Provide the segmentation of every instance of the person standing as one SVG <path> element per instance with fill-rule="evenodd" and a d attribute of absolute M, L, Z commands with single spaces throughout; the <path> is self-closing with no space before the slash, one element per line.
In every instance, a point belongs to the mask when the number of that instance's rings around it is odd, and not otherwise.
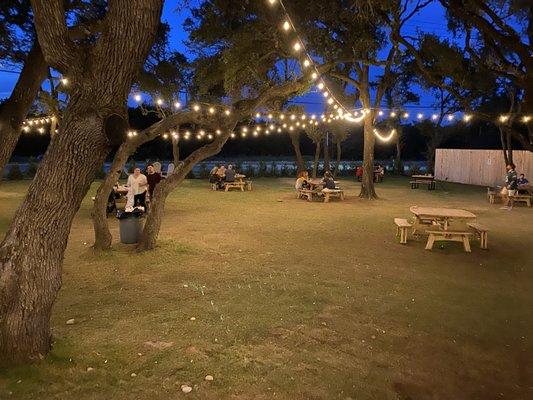
<path fill-rule="evenodd" d="M 135 168 L 133 173 L 128 178 L 127 185 L 131 190 L 134 197 L 134 207 L 140 206 L 146 209 L 146 195 L 148 187 L 148 182 L 146 176 L 142 174 L 140 168 Z"/>
<path fill-rule="evenodd" d="M 515 170 L 515 166 L 513 163 L 509 163 L 506 167 L 507 171 L 506 178 L 507 200 L 506 205 L 501 209 L 506 209 L 511 210 L 514 205 L 514 197 L 516 194 L 518 187 L 518 178 L 517 174 Z"/>
<path fill-rule="evenodd" d="M 150 199 L 150 200 L 154 198 L 153 197 L 154 191 L 157 185 L 161 180 L 161 175 L 160 173 L 156 171 L 155 167 L 151 164 L 147 166 L 147 175 L 148 191 Z"/>

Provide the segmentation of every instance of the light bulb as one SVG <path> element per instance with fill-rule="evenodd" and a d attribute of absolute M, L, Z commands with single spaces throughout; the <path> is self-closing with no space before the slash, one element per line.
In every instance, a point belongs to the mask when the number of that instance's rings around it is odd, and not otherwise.
<path fill-rule="evenodd" d="M 293 49 L 298 52 L 300 51 L 302 46 L 301 46 L 300 42 L 296 42 L 293 46 Z"/>
<path fill-rule="evenodd" d="M 305 59 L 303 63 L 303 66 L 306 68 L 310 66 L 310 62 L 309 59 Z"/>
<path fill-rule="evenodd" d="M 140 94 L 136 94 L 134 97 L 134 100 L 137 102 L 141 102 L 142 100 L 142 96 Z"/>
<path fill-rule="evenodd" d="M 285 21 L 284 21 L 282 26 L 284 31 L 289 31 L 291 26 L 288 20 L 287 20 Z"/>

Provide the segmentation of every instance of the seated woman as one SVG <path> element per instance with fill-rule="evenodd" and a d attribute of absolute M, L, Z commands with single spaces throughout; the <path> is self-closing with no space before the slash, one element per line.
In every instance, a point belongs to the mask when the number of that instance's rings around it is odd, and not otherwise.
<path fill-rule="evenodd" d="M 309 181 L 308 172 L 306 171 L 301 171 L 298 175 L 298 177 L 295 183 L 295 189 L 298 191 L 302 189 L 307 189 L 309 188 L 308 179 Z"/>
<path fill-rule="evenodd" d="M 323 186 L 324 184 L 324 189 L 331 190 L 332 190 L 336 189 L 336 185 L 334 180 L 330 172 L 328 171 L 326 171 L 322 180 Z"/>
<path fill-rule="evenodd" d="M 209 174 L 209 182 L 212 183 L 216 183 L 219 181 L 217 173 L 219 168 L 219 166 L 217 163 L 212 169 Z"/>

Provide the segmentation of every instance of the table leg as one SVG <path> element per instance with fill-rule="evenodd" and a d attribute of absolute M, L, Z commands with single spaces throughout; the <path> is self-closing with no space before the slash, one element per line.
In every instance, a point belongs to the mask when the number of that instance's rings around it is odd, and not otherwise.
<path fill-rule="evenodd" d="M 465 252 L 471 252 L 471 249 L 469 240 L 468 236 L 464 235 L 463 237 L 463 241 L 464 247 Z"/>
<path fill-rule="evenodd" d="M 428 250 L 432 250 L 435 241 L 435 237 L 434 234 L 429 234 L 428 240 L 425 249 Z"/>

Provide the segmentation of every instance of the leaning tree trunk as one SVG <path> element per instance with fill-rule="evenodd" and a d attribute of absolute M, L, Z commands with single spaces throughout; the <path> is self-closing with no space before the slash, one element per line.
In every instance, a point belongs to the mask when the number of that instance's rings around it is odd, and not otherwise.
<path fill-rule="evenodd" d="M 361 189 L 359 197 L 370 199 L 377 199 L 377 194 L 375 193 L 374 180 L 374 155 L 375 137 L 373 131 L 373 114 L 369 114 L 365 117 L 364 124 L 364 143 L 363 166 L 363 173 Z"/>
<path fill-rule="evenodd" d="M 293 146 L 295 153 L 296 160 L 297 166 L 297 171 L 298 173 L 305 170 L 305 164 L 301 151 L 300 146 L 299 133 L 291 133 L 290 136 L 291 142 Z"/>
<path fill-rule="evenodd" d="M 314 159 L 312 175 L 312 178 L 315 179 L 317 178 L 318 168 L 320 156 L 321 148 L 321 141 L 320 139 L 317 143 L 316 141 L 316 147 Z"/>
<path fill-rule="evenodd" d="M 26 116 L 40 88 L 41 82 L 45 79 L 48 69 L 40 47 L 36 39 L 26 59 L 18 80 L 11 95 L 4 104 L 0 112 L 0 181 L 2 177 L 4 169 L 10 158 L 20 136 L 22 122 Z"/>
<path fill-rule="evenodd" d="M 38 360 L 48 352 L 51 346 L 51 339 L 49 322 L 53 303 L 61 286 L 61 266 L 72 221 L 97 171 L 101 166 L 108 150 L 108 144 L 103 132 L 103 117 L 94 109 L 93 98 L 79 99 L 70 105 L 63 121 L 61 132 L 53 138 L 37 173 L 28 190 L 28 194 L 14 216 L 9 230 L 0 246 L 0 345 L 1 363 L 19 363 Z"/>
<path fill-rule="evenodd" d="M 335 178 L 337 176 L 339 171 L 341 159 L 341 144 L 339 140 L 336 144 L 336 164 L 335 169 L 333 174 Z"/>
<path fill-rule="evenodd" d="M 95 241 L 93 248 L 97 250 L 108 250 L 111 248 L 112 238 L 107 220 L 107 207 L 108 199 L 116 182 L 119 180 L 124 167 L 127 162 L 129 157 L 134 150 L 129 142 L 125 142 L 120 146 L 115 155 L 109 171 L 97 191 L 91 214 L 94 229 Z"/>
<path fill-rule="evenodd" d="M 21 205 L 17 210 L 0 248 L 0 364 L 9 364 L 29 362 L 42 358 L 51 348 L 50 319 L 52 307 L 61 285 L 62 263 L 73 219 L 97 172 L 101 167 L 109 149 L 110 140 L 118 139 L 110 132 L 111 122 L 122 118 L 108 118 L 124 111 L 125 102 L 133 81 L 146 57 L 155 36 L 160 19 L 162 0 L 135 0 L 111 2 L 103 32 L 92 48 L 87 43 L 82 47 L 68 38 L 64 9 L 60 0 L 31 0 L 36 30 L 47 63 L 63 72 L 72 72 L 73 84 L 59 132 L 53 139 Z"/>

